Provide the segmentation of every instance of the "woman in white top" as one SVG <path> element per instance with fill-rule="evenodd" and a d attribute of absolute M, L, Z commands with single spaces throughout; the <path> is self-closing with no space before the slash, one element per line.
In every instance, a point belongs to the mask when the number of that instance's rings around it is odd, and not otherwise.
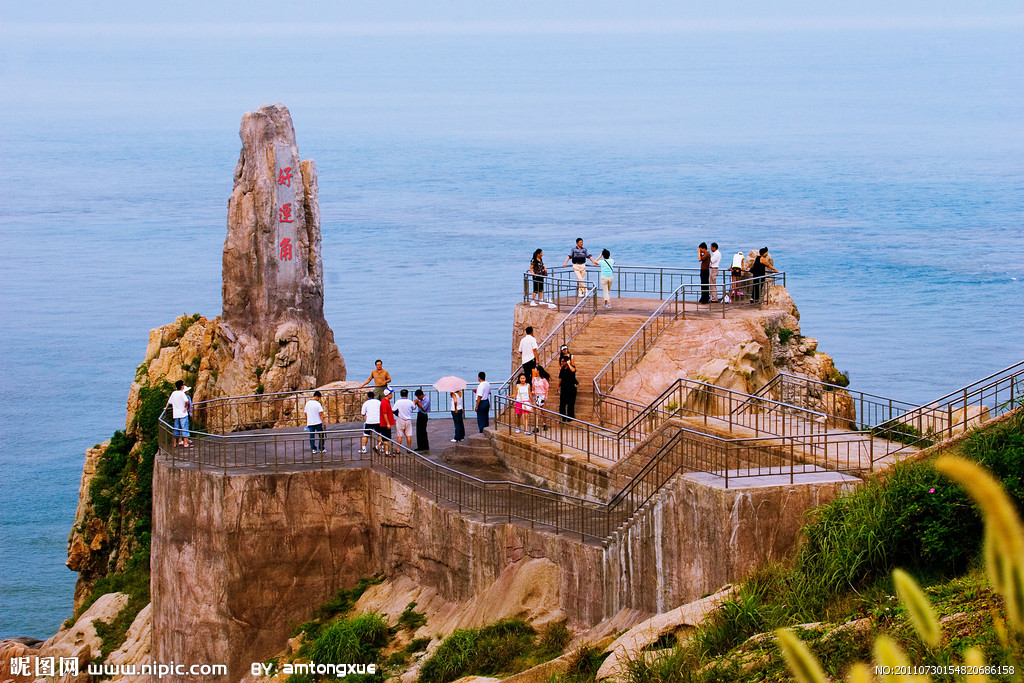
<path fill-rule="evenodd" d="M 528 424 L 528 415 L 532 412 L 531 393 L 531 388 L 527 381 L 526 373 L 521 373 L 518 378 L 517 382 L 513 387 L 514 411 L 517 416 L 517 424 L 516 433 L 520 433 L 524 427 L 527 434 L 531 434 Z"/>
<path fill-rule="evenodd" d="M 453 391 L 451 394 L 451 413 L 454 425 L 454 438 L 450 440 L 452 443 L 464 441 L 465 437 L 464 417 L 462 395 L 460 391 Z"/>

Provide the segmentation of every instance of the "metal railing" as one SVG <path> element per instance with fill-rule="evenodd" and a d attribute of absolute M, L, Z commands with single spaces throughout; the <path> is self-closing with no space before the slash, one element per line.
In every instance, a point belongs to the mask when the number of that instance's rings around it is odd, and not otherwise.
<path fill-rule="evenodd" d="M 442 501 L 453 506 L 461 513 L 481 514 L 484 522 L 500 521 L 550 529 L 557 533 L 579 535 L 582 540 L 603 540 L 609 535 L 606 504 L 515 482 L 482 480 L 428 459 L 416 452 L 383 437 L 371 436 L 365 453 L 360 450 L 362 430 L 327 430 L 322 433 L 326 452 L 313 454 L 308 448 L 309 434 L 303 432 L 219 435 L 194 431 L 190 432 L 191 448 L 173 447 L 172 427 L 160 419 L 159 446 L 172 468 L 186 465 L 228 473 L 301 466 L 316 468 L 338 467 L 348 463 L 368 465 L 378 468 L 438 502 Z"/>
<path fill-rule="evenodd" d="M 924 446 L 956 436 L 990 419 L 1022 405 L 1024 401 L 1024 360 L 919 407 L 915 407 L 897 416 L 873 426 L 872 431 L 880 437 L 905 442 L 902 450 L 918 446 Z"/>
<path fill-rule="evenodd" d="M 505 428 L 508 433 L 521 430 L 535 442 L 544 441 L 558 446 L 559 454 L 571 449 L 582 452 L 589 463 L 594 458 L 615 462 L 621 459 L 630 449 L 631 444 L 627 443 L 618 431 L 576 419 L 568 420 L 556 411 L 532 405 L 529 412 L 520 417 L 515 414 L 515 399 L 506 395 L 496 395 L 492 397 L 495 407 L 495 414 L 501 417 L 495 419 L 496 427 Z"/>
<path fill-rule="evenodd" d="M 560 311 L 573 308 L 578 302 L 581 286 L 586 295 L 594 295 L 595 287 L 588 282 L 582 284 L 576 281 L 562 277 L 550 276 L 538 276 L 527 273 L 523 274 L 523 302 L 544 305 Z M 540 292 L 535 288 L 540 287 Z"/>
<path fill-rule="evenodd" d="M 331 429 L 313 434 L 297 431 L 240 432 L 226 435 L 190 429 L 190 449 L 174 445 L 173 428 L 161 417 L 158 437 L 160 450 L 172 467 L 187 465 L 224 472 L 303 467 L 324 468 L 356 463 L 377 467 L 428 496 L 456 507 L 461 512 L 479 513 L 487 521 L 501 521 L 577 535 L 584 541 L 607 541 L 615 530 L 620 529 L 680 471 L 702 472 L 721 477 L 727 489 L 731 480 L 768 475 L 788 475 L 791 483 L 797 474 L 822 471 L 857 472 L 872 466 L 877 457 L 878 439 L 874 432 L 816 432 L 726 439 L 670 423 L 646 446 L 657 451 L 607 504 L 510 481 L 484 481 L 430 460 L 412 450 L 376 435 L 370 437 L 367 453 L 357 448 L 363 437 L 362 430 Z M 950 436 L 988 417 L 1019 405 L 1024 398 L 1024 361 L 914 410 L 947 416 L 943 426 Z M 729 405 L 719 403 L 725 391 L 713 386 L 711 398 L 696 400 L 696 408 L 678 408 L 690 400 L 682 398 L 671 415 L 711 414 L 707 406 L 713 406 L 717 419 Z M 977 409 L 958 422 L 950 416 L 957 407 Z M 795 409 L 791 405 L 770 410 L 782 414 Z M 541 411 L 550 421 L 559 418 L 555 412 Z M 777 403 L 762 397 L 758 405 Z M 913 420 L 910 412 L 896 419 Z M 604 435 L 610 445 L 612 435 Z"/>
<path fill-rule="evenodd" d="M 514 414 L 514 398 L 506 394 L 493 396 L 497 417 L 495 423 L 509 429 L 529 429 L 533 442 L 544 441 L 557 445 L 560 453 L 569 448 L 582 452 L 588 461 L 595 457 L 617 463 L 632 454 L 636 448 L 654 435 L 672 418 L 694 418 L 702 420 L 704 425 L 732 434 L 739 429 L 744 429 L 743 436 L 752 431 L 755 436 L 782 437 L 812 435 L 823 435 L 824 440 L 844 438 L 838 434 L 831 438 L 827 431 L 827 415 L 760 396 L 753 402 L 750 395 L 694 380 L 679 378 L 646 406 L 609 395 L 603 406 L 602 420 L 622 426 L 614 429 L 575 419 L 567 422 L 557 411 L 531 406 L 528 414 L 521 418 Z"/>
<path fill-rule="evenodd" d="M 691 268 L 619 265 L 615 264 L 611 292 L 615 296 L 620 298 L 625 294 L 638 298 L 650 298 L 665 299 L 682 285 L 700 285 L 700 268 Z M 752 283 L 750 274 L 734 282 L 731 278 L 731 272 L 727 267 L 719 270 L 716 290 L 721 298 L 734 292 L 741 297 L 749 297 Z M 557 281 L 570 283 L 572 287 L 576 287 L 575 271 L 569 266 L 548 267 L 548 278 Z M 587 266 L 587 281 L 598 287 L 600 269 L 592 265 Z M 785 273 L 780 272 L 765 276 L 768 281 L 773 282 L 777 277 L 785 287 Z"/>
<path fill-rule="evenodd" d="M 815 409 L 829 416 L 829 423 L 852 429 L 870 429 L 875 426 L 903 415 L 919 407 L 918 405 L 856 390 L 802 376 L 798 376 L 787 373 L 779 373 L 752 395 L 756 397 L 769 396 L 775 400 L 794 405 Z"/>
<path fill-rule="evenodd" d="M 190 430 L 191 449 L 173 445 L 172 427 L 161 417 L 158 437 L 160 450 L 172 468 L 187 466 L 228 474 L 301 467 L 320 469 L 350 465 L 375 467 L 423 494 L 457 509 L 459 513 L 479 513 L 485 522 L 505 522 L 579 536 L 583 541 L 605 542 L 663 487 L 679 471 L 707 471 L 724 478 L 727 487 L 729 478 L 757 476 L 756 468 L 769 469 L 771 474 L 789 473 L 791 480 L 797 473 L 816 470 L 815 466 L 795 461 L 795 450 L 790 443 L 790 462 L 784 462 L 772 450 L 785 450 L 788 444 L 764 440 L 730 441 L 681 428 L 659 448 L 657 455 L 608 503 L 543 489 L 518 482 L 482 480 L 429 459 L 389 439 L 371 435 L 365 452 L 359 448 L 363 438 L 362 430 L 327 430 L 312 435 L 320 447 L 318 454 L 308 448 L 311 434 L 302 432 L 244 433 L 222 435 Z"/>
<path fill-rule="evenodd" d="M 221 435 L 232 432 L 280 427 L 300 427 L 305 425 L 304 404 L 313 398 L 313 390 L 296 392 L 283 392 L 211 399 L 194 403 L 194 422 Z M 330 424 L 362 422 L 361 407 L 370 388 L 346 387 L 330 389 L 320 389 L 325 421 Z M 391 400 L 392 404 L 399 398 L 401 389 L 408 389 L 409 399 L 414 399 L 416 390 L 422 390 L 431 402 L 430 418 L 449 417 L 451 406 L 450 393 L 438 391 L 429 384 L 419 385 L 392 385 L 395 393 Z M 468 388 L 461 392 L 464 406 L 471 405 L 472 389 Z"/>

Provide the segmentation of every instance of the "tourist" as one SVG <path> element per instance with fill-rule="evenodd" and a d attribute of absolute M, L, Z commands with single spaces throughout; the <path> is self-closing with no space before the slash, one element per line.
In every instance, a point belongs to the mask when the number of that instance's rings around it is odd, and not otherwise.
<path fill-rule="evenodd" d="M 486 381 L 486 373 L 482 371 L 478 373 L 479 384 L 474 391 L 475 399 L 475 409 L 479 433 L 483 433 L 485 428 L 489 426 L 489 416 L 491 387 L 490 383 Z"/>
<path fill-rule="evenodd" d="M 390 441 L 393 435 L 392 427 L 396 424 L 394 410 L 389 400 L 393 395 L 393 391 L 389 387 L 384 392 L 380 402 L 380 429 L 381 435 Z M 390 455 L 390 443 L 383 443 L 386 455 Z"/>
<path fill-rule="evenodd" d="M 549 382 L 550 376 L 544 367 L 539 365 L 533 368 L 533 376 L 531 382 L 533 403 L 536 407 L 541 408 L 546 404 L 549 387 Z M 541 411 L 535 412 L 535 425 L 541 425 L 543 429 L 547 429 L 547 425 L 543 422 Z"/>
<path fill-rule="evenodd" d="M 170 406 L 172 410 L 174 446 L 191 447 L 189 440 L 189 417 L 191 410 L 191 400 L 186 392 L 191 388 L 184 385 L 183 380 L 176 380 L 175 389 L 170 395 L 165 407 Z"/>
<path fill-rule="evenodd" d="M 733 257 L 731 268 L 731 296 L 734 300 L 743 296 L 742 286 L 744 258 L 742 251 L 738 251 Z"/>
<path fill-rule="evenodd" d="M 568 265 L 571 260 L 578 284 L 577 290 L 579 298 L 585 297 L 587 290 L 586 280 L 587 282 L 586 263 L 588 258 L 594 265 L 598 265 L 588 250 L 583 245 L 583 238 L 577 238 L 575 247 L 571 249 L 563 266 Z"/>
<path fill-rule="evenodd" d="M 698 304 L 707 304 L 710 300 L 709 292 L 710 272 L 710 265 L 711 257 L 705 242 L 700 242 L 698 249 L 698 256 L 700 264 L 700 271 L 701 293 Z"/>
<path fill-rule="evenodd" d="M 709 279 L 711 299 L 712 302 L 718 302 L 717 289 L 717 278 L 722 255 L 719 251 L 717 243 L 712 242 L 710 246 L 711 251 L 710 256 Z"/>
<path fill-rule="evenodd" d="M 412 424 L 415 405 L 413 401 L 408 398 L 409 393 L 407 389 L 400 389 L 400 397 L 394 404 L 394 409 L 397 416 L 396 422 L 397 432 L 397 444 L 402 445 L 404 437 L 407 443 L 407 447 L 413 449 L 413 439 L 412 441 L 413 429 Z"/>
<path fill-rule="evenodd" d="M 529 271 L 532 275 L 532 298 L 530 302 L 530 306 L 536 306 L 540 303 L 545 303 L 544 292 L 544 280 L 548 273 L 543 261 L 543 254 L 542 249 L 536 249 L 534 252 L 530 262 Z M 550 308 L 556 307 L 552 299 L 548 299 L 546 305 Z M 557 295 L 556 291 L 552 296 Z"/>
<path fill-rule="evenodd" d="M 520 373 L 513 388 L 514 411 L 517 418 L 517 426 L 514 432 L 519 433 L 525 429 L 525 434 L 531 434 L 529 427 L 528 416 L 532 409 L 530 395 L 530 386 L 527 382 L 527 378 L 525 373 Z"/>
<path fill-rule="evenodd" d="M 559 374 L 559 395 L 560 401 L 559 410 L 562 422 L 567 422 L 575 418 L 575 406 L 578 381 L 576 377 L 577 370 L 573 356 L 569 353 L 568 346 L 563 345 L 560 350 L 559 363 L 560 367 Z"/>
<path fill-rule="evenodd" d="M 369 438 L 381 434 L 380 426 L 381 400 L 376 398 L 374 390 L 366 393 L 367 399 L 362 403 L 361 411 L 364 421 L 363 435 L 361 441 L 360 453 L 367 454 L 367 443 Z"/>
<path fill-rule="evenodd" d="M 522 370 L 532 376 L 532 369 L 536 364 L 536 351 L 538 347 L 537 341 L 533 335 L 533 327 L 528 325 L 525 329 L 525 335 L 519 345 L 519 351 L 521 355 Z"/>
<path fill-rule="evenodd" d="M 306 428 L 309 433 L 309 440 L 310 448 L 312 453 L 325 453 L 324 442 L 324 422 L 323 418 L 324 410 L 322 405 L 319 400 L 321 397 L 321 391 L 314 391 L 313 395 L 313 399 L 307 402 L 304 407 L 307 423 Z M 317 444 L 315 437 L 317 432 L 319 432 L 319 440 Z"/>
<path fill-rule="evenodd" d="M 414 394 L 415 396 L 414 404 L 416 408 L 416 430 L 417 436 L 416 451 L 429 451 L 429 444 L 427 428 L 431 404 L 430 398 L 421 389 L 417 389 Z"/>
<path fill-rule="evenodd" d="M 765 262 L 765 257 L 768 253 L 767 247 L 762 247 L 757 255 L 751 268 L 751 272 L 753 277 L 752 292 L 752 296 L 751 301 L 756 303 L 761 301 L 762 286 L 767 284 L 764 278 L 767 270 L 774 272 L 779 272 L 772 266 Z M 767 293 L 766 285 L 763 292 Z"/>
<path fill-rule="evenodd" d="M 600 268 L 600 279 L 604 300 L 605 308 L 611 308 L 610 297 L 610 291 L 614 276 L 614 261 L 610 257 L 610 251 L 607 249 L 602 249 L 602 257 L 598 261 Z"/>
<path fill-rule="evenodd" d="M 375 361 L 375 368 L 371 371 L 370 375 L 358 388 L 362 388 L 372 381 L 374 382 L 374 395 L 378 400 L 382 397 L 387 386 L 392 381 L 389 373 L 382 365 L 382 360 L 379 359 Z"/>
<path fill-rule="evenodd" d="M 451 394 L 451 413 L 454 425 L 454 438 L 450 441 L 454 443 L 461 442 L 465 439 L 464 415 L 463 408 L 463 400 L 461 391 L 453 391 Z"/>

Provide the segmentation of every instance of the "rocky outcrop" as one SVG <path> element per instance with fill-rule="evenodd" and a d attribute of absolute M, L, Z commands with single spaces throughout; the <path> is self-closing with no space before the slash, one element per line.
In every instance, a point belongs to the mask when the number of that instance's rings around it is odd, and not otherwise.
<path fill-rule="evenodd" d="M 596 673 L 596 680 L 627 680 L 628 662 L 636 660 L 643 655 L 645 649 L 667 636 L 674 636 L 677 642 L 684 640 L 716 609 L 736 592 L 734 585 L 727 585 L 712 595 L 680 606 L 672 610 L 657 615 L 630 629 L 615 640 L 608 648 L 610 654 Z"/>
<path fill-rule="evenodd" d="M 615 385 L 613 394 L 640 403 L 648 403 L 679 377 L 698 380 L 744 393 L 753 393 L 782 371 L 826 381 L 836 372 L 831 357 L 817 351 L 817 341 L 800 335 L 799 313 L 787 291 L 782 286 L 773 286 L 769 305 L 764 308 L 739 311 L 727 318 L 683 318 L 675 320 L 658 338 L 640 362 Z"/>
<path fill-rule="evenodd" d="M 149 477 L 156 417 L 174 382 L 183 380 L 196 403 L 221 397 L 303 390 L 346 379 L 346 366 L 323 314 L 323 272 L 317 172 L 313 160 L 300 160 L 290 113 L 279 103 L 243 115 L 240 131 L 243 146 L 234 173 L 234 188 L 228 203 L 227 230 L 223 255 L 223 314 L 213 320 L 197 314 L 180 316 L 173 323 L 151 330 L 145 354 L 128 393 L 125 432 L 132 445 L 127 471 L 133 480 L 110 488 L 128 495 L 149 487 L 137 477 Z M 76 609 L 88 595 L 97 579 L 110 573 L 124 571 L 130 558 L 144 545 L 133 531 L 140 520 L 148 527 L 146 515 L 119 499 L 107 516 L 97 516 L 90 488 L 106 448 L 94 448 L 87 452 L 74 528 L 70 534 L 68 566 L 81 574 L 75 592 Z M 275 412 L 285 407 L 260 405 L 259 412 L 275 423 Z M 195 420 L 203 424 L 208 416 L 200 408 Z M 238 416 L 217 416 L 230 421 Z"/>

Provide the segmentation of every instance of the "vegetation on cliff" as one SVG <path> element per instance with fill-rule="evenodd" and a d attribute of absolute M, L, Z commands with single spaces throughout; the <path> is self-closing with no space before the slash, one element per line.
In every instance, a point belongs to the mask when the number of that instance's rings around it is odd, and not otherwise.
<path fill-rule="evenodd" d="M 853 661 L 871 659 L 877 635 L 886 635 L 904 651 L 910 664 L 956 664 L 966 649 L 977 647 L 987 662 L 1024 661 L 1024 638 L 1005 629 L 1003 598 L 988 585 L 982 566 L 983 520 L 977 508 L 963 488 L 942 475 L 932 462 L 912 462 L 896 466 L 885 479 L 875 479 L 813 512 L 804 540 L 792 564 L 765 566 L 742 583 L 735 597 L 727 602 L 685 642 L 632 662 L 630 677 L 635 681 L 791 680 L 773 631 L 792 626 L 831 677 L 843 676 Z M 1024 509 L 1024 411 L 1017 411 L 1010 419 L 975 432 L 955 448 L 955 453 L 988 469 L 1001 484 L 1018 510 Z M 900 567 L 921 579 L 947 643 L 940 651 L 928 647 L 922 640 L 904 603 L 897 599 L 892 572 Z"/>
<path fill-rule="evenodd" d="M 563 622 L 554 623 L 539 633 L 523 619 L 509 618 L 478 629 L 458 629 L 446 638 L 420 669 L 419 683 L 447 683 L 469 675 L 494 676 L 508 676 L 527 669 L 561 655 L 570 639 L 571 634 Z"/>
<path fill-rule="evenodd" d="M 115 432 L 96 460 L 94 473 L 81 494 L 84 503 L 70 541 L 69 566 L 79 572 L 75 620 L 101 596 L 111 592 L 125 592 L 132 597 L 119 615 L 109 623 L 98 622 L 97 631 L 103 640 L 103 655 L 123 644 L 127 630 L 141 609 L 149 603 L 150 551 L 152 524 L 152 483 L 154 463 L 158 447 L 159 420 L 174 388 L 170 380 L 179 379 L 195 384 L 199 361 L 197 356 L 187 363 L 177 362 L 173 368 L 161 366 L 154 372 L 153 357 L 140 365 L 129 401 L 128 423 L 125 430 Z M 176 351 L 188 331 L 197 325 L 195 335 L 202 331 L 201 316 L 180 316 L 174 324 L 161 328 L 150 343 L 157 350 L 173 347 Z"/>

